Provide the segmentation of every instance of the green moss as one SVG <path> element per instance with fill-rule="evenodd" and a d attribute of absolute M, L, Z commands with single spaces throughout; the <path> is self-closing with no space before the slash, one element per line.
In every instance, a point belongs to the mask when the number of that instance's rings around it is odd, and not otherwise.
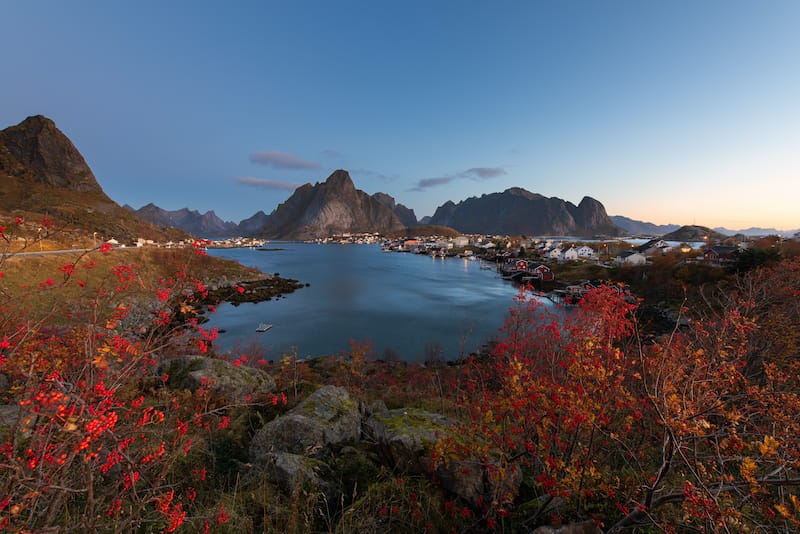
<path fill-rule="evenodd" d="M 407 432 L 416 436 L 420 439 L 423 445 L 428 445 L 434 442 L 426 438 L 425 433 L 437 433 L 440 435 L 447 433 L 448 429 L 445 425 L 435 421 L 433 417 L 441 417 L 441 416 L 420 410 L 410 408 L 402 410 L 395 410 L 391 412 L 380 414 L 374 416 L 377 420 L 384 424 L 389 432 L 398 433 Z"/>
<path fill-rule="evenodd" d="M 323 415 L 325 411 L 332 411 L 333 413 L 329 419 L 334 420 L 342 417 L 358 409 L 357 403 L 349 397 L 342 398 L 335 403 L 331 403 L 327 397 L 310 401 L 307 399 L 298 406 L 298 414 L 313 418 L 317 418 Z"/>

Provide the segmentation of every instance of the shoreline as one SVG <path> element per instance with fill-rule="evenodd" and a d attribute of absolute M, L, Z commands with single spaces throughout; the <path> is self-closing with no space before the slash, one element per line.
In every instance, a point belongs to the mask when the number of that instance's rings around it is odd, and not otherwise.
<path fill-rule="evenodd" d="M 198 300 L 205 306 L 216 306 L 223 302 L 228 302 L 235 306 L 245 303 L 257 303 L 271 300 L 293 292 L 304 287 L 310 287 L 308 283 L 302 283 L 297 280 L 288 278 L 282 278 L 276 275 L 263 278 L 236 282 L 228 286 L 208 289 L 207 294 Z M 240 291 L 236 288 L 243 288 L 245 291 Z"/>

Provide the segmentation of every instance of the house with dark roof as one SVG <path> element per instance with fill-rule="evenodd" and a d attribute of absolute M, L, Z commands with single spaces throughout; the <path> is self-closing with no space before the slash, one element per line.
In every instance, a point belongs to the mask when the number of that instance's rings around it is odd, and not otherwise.
<path fill-rule="evenodd" d="M 635 248 L 636 251 L 647 256 L 659 254 L 664 254 L 672 248 L 668 243 L 661 239 L 653 239 Z"/>
<path fill-rule="evenodd" d="M 706 262 L 715 265 L 725 265 L 734 262 L 736 259 L 740 250 L 738 246 L 727 246 L 717 245 L 709 248 L 704 252 L 703 257 Z"/>

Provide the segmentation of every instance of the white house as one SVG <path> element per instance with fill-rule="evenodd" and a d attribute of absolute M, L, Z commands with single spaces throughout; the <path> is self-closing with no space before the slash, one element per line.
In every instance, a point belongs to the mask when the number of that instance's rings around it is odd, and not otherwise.
<path fill-rule="evenodd" d="M 570 247 L 570 248 L 562 253 L 559 257 L 559 261 L 565 262 L 568 261 L 577 261 L 579 256 L 577 251 L 574 247 Z"/>
<path fill-rule="evenodd" d="M 596 254 L 595 250 L 588 246 L 584 245 L 577 249 L 577 254 L 579 258 L 594 258 Z"/>
<path fill-rule="evenodd" d="M 460 248 L 466 247 L 469 243 L 469 238 L 465 236 L 458 236 L 453 239 L 453 243 L 455 247 Z"/>
<path fill-rule="evenodd" d="M 614 260 L 615 264 L 620 265 L 632 266 L 645 265 L 647 261 L 646 256 L 638 252 L 632 251 L 625 251 L 616 256 Z"/>
<path fill-rule="evenodd" d="M 550 259 L 558 260 L 562 254 L 562 250 L 560 248 L 556 247 L 551 250 L 547 253 L 547 257 L 552 258 Z"/>

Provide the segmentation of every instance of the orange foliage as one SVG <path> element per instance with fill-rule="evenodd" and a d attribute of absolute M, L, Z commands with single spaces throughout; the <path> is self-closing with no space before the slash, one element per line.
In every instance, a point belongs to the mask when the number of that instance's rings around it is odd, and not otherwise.
<path fill-rule="evenodd" d="M 634 308 L 611 289 L 601 288 L 584 297 L 577 309 L 552 314 L 534 297 L 522 292 L 510 313 L 502 338 L 490 358 L 470 362 L 458 384 L 456 397 L 465 417 L 459 432 L 438 442 L 436 457 L 442 464 L 461 456 L 482 460 L 496 479 L 488 488 L 509 488 L 500 479 L 521 475 L 525 483 L 518 494 L 499 489 L 487 498 L 483 513 L 493 525 L 515 510 L 527 510 L 518 520 L 530 525 L 591 518 L 614 531 L 641 525 L 659 525 L 666 530 L 692 528 L 709 531 L 740 531 L 759 525 L 785 526 L 797 521 L 793 488 L 800 483 L 800 388 L 795 338 L 800 317 L 796 305 L 800 281 L 800 261 L 757 272 L 760 288 L 771 287 L 770 313 L 740 291 L 729 292 L 727 304 L 715 317 L 692 323 L 689 332 L 676 332 L 651 345 L 640 344 L 633 315 Z M 795 328 L 785 342 L 784 328 Z M 744 280 L 742 288 L 756 283 Z"/>

